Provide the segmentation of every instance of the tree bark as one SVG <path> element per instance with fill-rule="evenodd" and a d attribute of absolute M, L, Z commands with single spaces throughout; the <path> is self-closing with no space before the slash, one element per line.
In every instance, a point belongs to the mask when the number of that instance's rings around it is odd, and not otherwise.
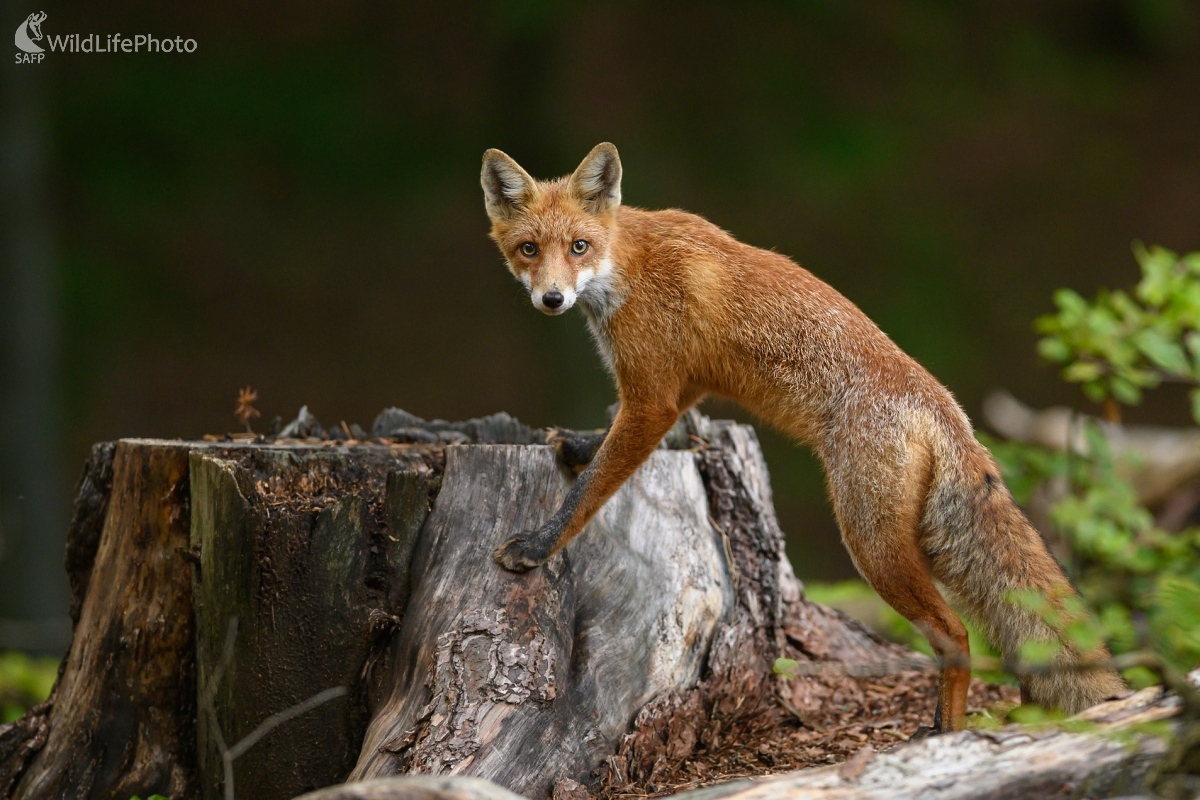
<path fill-rule="evenodd" d="M 193 486 L 192 543 L 198 558 L 195 586 L 200 701 L 197 735 L 202 797 L 218 798 L 224 789 L 223 751 L 253 731 L 264 719 L 328 689 L 344 686 L 347 693 L 273 730 L 232 765 L 236 789 L 244 798 L 288 797 L 342 780 L 355 763 L 367 722 L 365 696 L 373 669 L 372 648 L 404 612 L 407 565 L 415 535 L 427 511 L 433 454 L 410 447 L 337 448 L 253 448 L 199 449 L 190 455 Z"/>

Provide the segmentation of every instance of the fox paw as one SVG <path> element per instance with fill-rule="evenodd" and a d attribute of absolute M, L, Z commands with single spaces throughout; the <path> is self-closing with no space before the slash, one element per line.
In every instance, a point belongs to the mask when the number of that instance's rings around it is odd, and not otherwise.
<path fill-rule="evenodd" d="M 942 734 L 941 730 L 932 726 L 921 726 L 910 736 L 910 741 L 916 741 Z"/>
<path fill-rule="evenodd" d="M 539 566 L 547 561 L 550 555 L 547 549 L 539 540 L 536 533 L 524 533 L 510 539 L 499 546 L 495 552 L 495 559 L 504 569 L 518 573 L 523 573 Z"/>

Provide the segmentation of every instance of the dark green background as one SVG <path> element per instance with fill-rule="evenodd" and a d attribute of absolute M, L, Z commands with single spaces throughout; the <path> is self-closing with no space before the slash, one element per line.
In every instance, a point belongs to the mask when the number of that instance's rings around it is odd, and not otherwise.
<path fill-rule="evenodd" d="M 308 405 L 322 422 L 370 422 L 379 409 L 394 404 L 426 417 L 462 418 L 504 409 L 533 425 L 599 426 L 613 393 L 577 313 L 554 319 L 536 313 L 488 240 L 478 175 L 482 150 L 499 146 L 541 178 L 568 172 L 597 141 L 612 140 L 622 153 L 626 203 L 698 211 L 747 242 L 787 253 L 846 294 L 955 392 L 973 418 L 987 389 L 1005 386 L 1033 405 L 1080 401 L 1034 354 L 1031 319 L 1048 310 L 1053 288 L 1130 284 L 1137 273 L 1129 248 L 1135 238 L 1180 250 L 1200 249 L 1200 12 L 1185 0 L 1081 2 L 905 2 L 270 4 L 45 4 L 44 32 L 182 35 L 200 43 L 195 54 L 50 54 L 40 67 L 6 66 L 10 88 L 40 69 L 48 159 L 45 177 L 61 335 L 54 367 L 61 402 L 47 440 L 64 465 L 56 494 L 65 515 L 72 478 L 93 441 L 129 436 L 193 436 L 232 429 L 236 388 L 253 385 L 267 420 Z M 807 453 L 763 431 L 779 514 L 801 577 L 829 579 L 849 574 L 814 461 Z M 1185 422 L 1186 406 L 1169 394 L 1132 418 Z M 3 25 L 16 26 L 32 8 L 14 7 Z"/>

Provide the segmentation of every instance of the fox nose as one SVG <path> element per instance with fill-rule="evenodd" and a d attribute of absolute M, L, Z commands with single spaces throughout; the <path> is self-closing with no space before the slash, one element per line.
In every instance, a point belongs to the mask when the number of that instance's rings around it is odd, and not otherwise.
<path fill-rule="evenodd" d="M 551 309 L 558 309 L 563 303 L 565 298 L 561 292 L 555 291 L 549 291 L 544 294 L 542 300 L 544 305 Z"/>

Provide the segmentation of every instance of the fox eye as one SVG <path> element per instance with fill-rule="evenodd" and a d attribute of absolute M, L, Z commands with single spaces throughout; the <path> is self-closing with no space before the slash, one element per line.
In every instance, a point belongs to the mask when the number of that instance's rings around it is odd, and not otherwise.
<path fill-rule="evenodd" d="M 582 239 L 574 241 L 571 246 L 572 253 L 579 255 L 586 253 L 589 248 L 589 243 Z"/>
<path fill-rule="evenodd" d="M 532 242 L 525 242 L 520 245 L 519 250 L 524 256 L 532 258 L 537 255 L 538 251 L 537 245 Z"/>

